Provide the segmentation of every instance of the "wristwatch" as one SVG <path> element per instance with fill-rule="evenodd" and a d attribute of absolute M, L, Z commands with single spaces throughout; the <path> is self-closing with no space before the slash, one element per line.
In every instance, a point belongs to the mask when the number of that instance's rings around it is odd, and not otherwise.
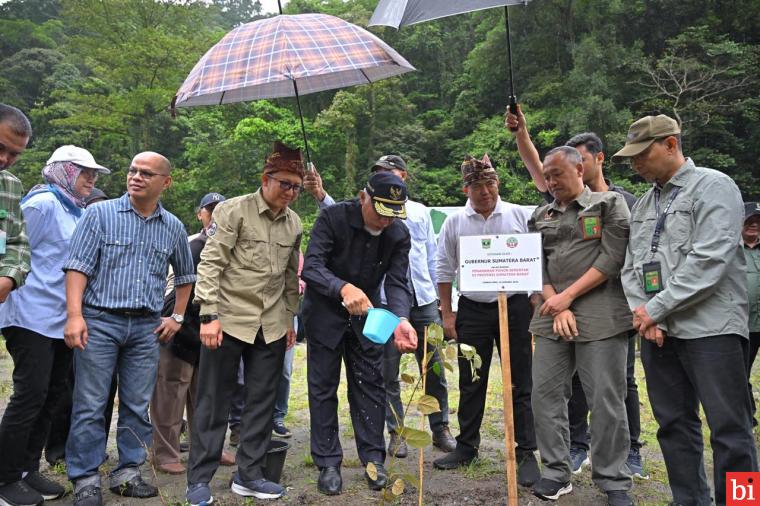
<path fill-rule="evenodd" d="M 176 322 L 181 325 L 184 321 L 184 316 L 180 314 L 174 313 L 169 317 L 171 318 Z"/>
<path fill-rule="evenodd" d="M 209 323 L 218 319 L 218 315 L 216 314 L 208 314 L 204 315 L 200 315 L 200 323 L 205 324 Z"/>

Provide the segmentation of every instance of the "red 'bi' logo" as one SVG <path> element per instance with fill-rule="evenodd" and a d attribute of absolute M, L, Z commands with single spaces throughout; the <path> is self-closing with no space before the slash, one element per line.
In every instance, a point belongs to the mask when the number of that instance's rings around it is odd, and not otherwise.
<path fill-rule="evenodd" d="M 739 506 L 760 505 L 760 476 L 760 472 L 728 472 L 726 475 L 726 502 L 727 506 Z"/>

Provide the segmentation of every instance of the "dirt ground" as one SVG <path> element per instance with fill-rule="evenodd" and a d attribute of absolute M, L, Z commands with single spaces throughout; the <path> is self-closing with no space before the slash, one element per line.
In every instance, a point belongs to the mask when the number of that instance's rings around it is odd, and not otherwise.
<path fill-rule="evenodd" d="M 301 505 L 311 504 L 356 505 L 381 502 L 381 494 L 369 491 L 363 478 L 363 470 L 357 456 L 348 414 L 344 380 L 340 395 L 341 440 L 344 450 L 343 476 L 344 492 L 338 497 L 327 497 L 317 492 L 316 485 L 318 471 L 312 462 L 309 452 L 309 422 L 306 392 L 306 346 L 300 344 L 296 350 L 289 411 L 286 422 L 292 433 L 282 480 L 289 493 L 279 502 Z M 503 423 L 501 407 L 501 377 L 498 364 L 493 362 L 490 376 L 489 393 L 481 435 L 483 440 L 479 459 L 466 468 L 454 471 L 433 470 L 432 461 L 444 454 L 432 447 L 425 450 L 424 503 L 430 505 L 485 505 L 505 503 L 507 491 L 504 469 Z M 642 453 L 651 476 L 650 480 L 636 480 L 632 492 L 638 505 L 664 505 L 671 500 L 664 464 L 656 440 L 656 428 L 649 405 L 641 365 L 637 363 L 636 373 L 639 381 L 643 446 Z M 158 485 L 162 497 L 145 500 L 133 500 L 122 498 L 104 489 L 104 502 L 109 505 L 134 504 L 153 506 L 185 503 L 186 475 L 172 476 L 154 471 L 149 462 L 142 467 L 143 477 Z M 606 496 L 592 484 L 589 467 L 573 478 L 574 491 L 557 501 L 558 506 L 606 504 Z M 266 501 L 246 500 L 230 492 L 228 484 L 235 467 L 220 467 L 211 485 L 216 504 L 254 504 Z M 12 362 L 3 347 L 0 357 L 0 411 L 4 410 L 12 390 L 11 374 Z M 417 474 L 418 454 L 415 449 L 407 459 L 385 462 L 390 471 Z M 117 461 L 114 426 L 111 431 L 108 446 L 109 459 L 100 469 L 105 474 Z M 519 505 L 549 504 L 531 495 L 530 490 L 519 487 Z M 61 483 L 69 486 L 63 465 L 50 469 L 43 463 L 43 471 Z M 449 375 L 449 400 L 452 407 L 457 408 L 459 397 L 456 375 Z M 417 489 L 407 486 L 406 492 L 394 503 L 405 505 L 417 504 Z M 709 434 L 705 425 L 704 431 L 707 463 L 711 466 L 712 459 L 709 447 Z M 419 427 L 419 416 L 415 412 L 408 417 L 407 426 Z M 401 364 L 410 373 L 417 373 L 408 355 Z M 456 412 L 450 415 L 451 430 L 455 436 L 458 432 Z M 69 494 L 62 499 L 48 502 L 52 506 L 71 503 Z M 753 371 L 753 385 L 760 388 L 760 370 Z"/>

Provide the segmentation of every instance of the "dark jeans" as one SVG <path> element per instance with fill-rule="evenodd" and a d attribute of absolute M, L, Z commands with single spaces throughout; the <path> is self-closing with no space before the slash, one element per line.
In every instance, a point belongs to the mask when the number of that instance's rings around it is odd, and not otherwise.
<path fill-rule="evenodd" d="M 458 342 L 474 346 L 482 360 L 478 381 L 473 381 L 469 363 L 461 355 L 458 359 L 460 396 L 458 415 L 461 432 L 457 438 L 457 451 L 467 455 L 476 455 L 480 441 L 480 428 L 484 413 L 489 373 L 494 343 L 499 347 L 499 320 L 498 303 L 479 303 L 460 296 L 456 324 Z M 531 308 L 527 295 L 518 294 L 508 298 L 508 315 L 510 358 L 513 389 L 513 406 L 516 444 L 518 454 L 536 450 L 536 441 L 531 403 L 532 377 L 532 339 L 528 329 L 531 316 Z"/>
<path fill-rule="evenodd" d="M 749 344 L 749 348 L 747 370 L 747 376 L 750 377 L 751 371 L 753 365 L 759 349 L 760 349 L 760 332 L 751 332 L 749 336 L 750 340 Z M 753 425 L 757 425 L 757 421 L 753 418 L 756 412 L 756 406 L 752 389 L 752 385 L 748 383 L 753 419 Z"/>
<path fill-rule="evenodd" d="M 30 330 L 18 327 L 7 327 L 2 329 L 8 351 L 14 363 L 13 378 L 13 392 L 0 424 L 0 483 L 8 483 L 20 480 L 23 473 L 38 470 L 42 452 L 52 421 L 63 407 L 61 400 L 66 394 L 73 354 L 62 339 L 52 339 Z"/>
<path fill-rule="evenodd" d="M 703 506 L 711 504 L 710 490 L 704 469 L 703 440 L 699 410 L 701 403 L 711 432 L 710 441 L 713 452 L 715 497 L 717 504 L 725 504 L 726 490 L 726 471 L 757 471 L 757 457 L 751 425 L 751 408 L 747 387 L 747 376 L 745 366 L 748 341 L 739 335 L 720 335 L 693 339 L 684 339 L 668 336 L 662 347 L 642 339 L 641 354 L 651 406 L 659 427 L 657 435 L 666 465 L 671 489 L 675 503 Z"/>
<path fill-rule="evenodd" d="M 285 337 L 267 344 L 260 330 L 253 344 L 246 343 L 225 333 L 221 347 L 214 351 L 202 346 L 198 375 L 197 404 L 192 422 L 191 443 L 187 479 L 189 484 L 210 482 L 219 465 L 223 449 L 233 394 L 237 385 L 239 365 L 242 357 L 245 375 L 245 405 L 242 412 L 240 442 L 236 455 L 239 477 L 246 482 L 263 478 L 263 468 L 272 432 L 272 415 L 286 347 Z"/>
<path fill-rule="evenodd" d="M 245 393 L 244 366 L 241 359 L 238 369 L 237 376 L 237 382 L 234 388 L 234 392 L 232 398 L 229 413 L 229 417 L 228 422 L 230 429 L 236 428 L 240 425 L 245 404 L 246 395 Z"/>
<path fill-rule="evenodd" d="M 577 371 L 572 378 L 572 395 L 568 403 L 568 414 L 571 442 L 571 447 L 589 450 L 588 416 L 589 410 L 585 395 Z M 626 411 L 630 436 L 630 447 L 638 449 L 642 446 L 639 440 L 641 430 L 640 419 L 640 409 L 638 389 L 635 377 L 635 347 L 636 333 L 632 332 L 628 339 L 627 372 L 626 371 L 627 393 L 625 400 Z"/>
<path fill-rule="evenodd" d="M 401 356 L 394 343 L 392 339 L 385 345 L 384 354 L 384 375 L 387 405 L 386 410 L 386 424 L 389 432 L 394 432 L 398 429 L 399 421 L 403 423 L 404 409 L 400 396 L 399 368 Z M 449 410 L 447 386 L 444 368 L 437 351 L 428 364 L 428 372 L 426 380 L 425 393 L 434 397 L 439 401 L 440 411 L 429 415 L 431 429 L 436 432 L 448 425 L 448 414 Z M 418 347 L 415 351 L 415 357 L 420 368 L 424 354 L 423 346 L 425 327 L 432 323 L 441 324 L 436 301 L 426 305 L 411 307 L 409 320 L 418 334 Z M 440 374 L 436 374 L 431 369 L 435 363 L 439 363 Z M 429 345 L 428 353 L 435 349 Z"/>

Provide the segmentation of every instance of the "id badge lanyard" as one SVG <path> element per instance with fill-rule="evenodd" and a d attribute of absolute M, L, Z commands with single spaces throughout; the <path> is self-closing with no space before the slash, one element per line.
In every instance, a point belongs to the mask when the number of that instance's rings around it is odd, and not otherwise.
<path fill-rule="evenodd" d="M 671 207 L 681 188 L 676 186 L 672 191 L 669 197 L 665 208 L 660 215 L 660 190 L 656 186 L 654 191 L 656 215 L 656 221 L 650 249 L 651 256 L 650 260 L 654 260 L 654 257 L 658 250 L 660 239 L 664 226 L 664 224 L 667 214 Z"/>

